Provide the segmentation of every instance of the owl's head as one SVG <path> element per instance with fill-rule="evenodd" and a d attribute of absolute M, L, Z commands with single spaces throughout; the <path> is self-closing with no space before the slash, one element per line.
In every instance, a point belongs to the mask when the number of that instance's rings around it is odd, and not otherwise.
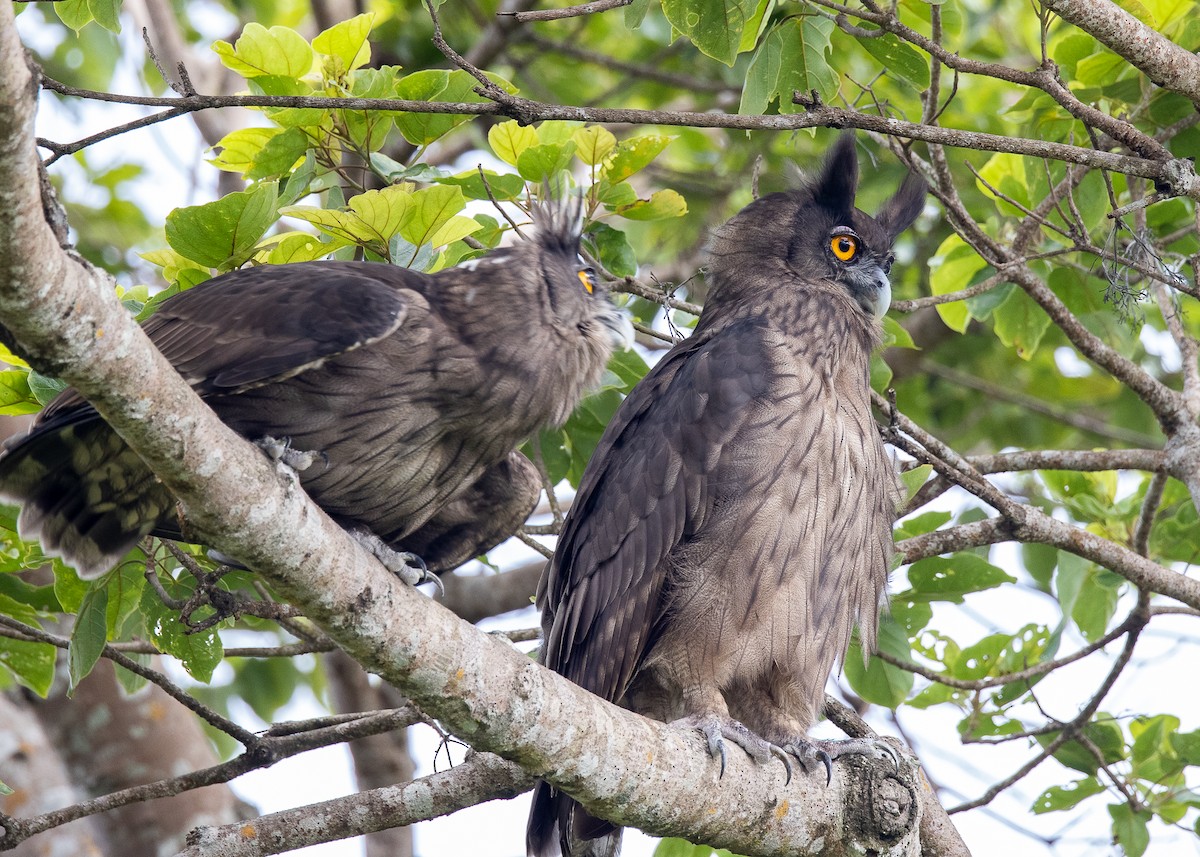
<path fill-rule="evenodd" d="M 539 314 L 531 318 L 526 316 L 513 319 L 520 324 L 537 323 L 555 326 L 568 339 L 603 339 L 606 349 L 629 347 L 633 340 L 633 328 L 627 317 L 611 302 L 609 288 L 581 256 L 582 231 L 585 223 L 584 200 L 579 195 L 569 195 L 562 199 L 535 203 L 531 210 L 532 226 L 523 231 L 513 243 L 456 266 L 456 270 L 478 273 L 497 301 L 506 301 Z M 601 363 L 607 363 L 607 349 Z"/>
<path fill-rule="evenodd" d="M 759 269 L 775 261 L 805 280 L 833 280 L 844 287 L 868 316 L 883 317 L 890 303 L 891 290 L 888 276 L 893 259 L 891 250 L 896 237 L 912 224 L 922 209 L 926 193 L 926 182 L 911 173 L 874 218 L 855 207 L 854 201 L 859 177 L 854 134 L 851 130 L 842 134 L 829 152 L 819 174 L 798 189 L 766 196 L 750 204 L 717 232 L 711 248 L 712 268 L 725 276 L 735 275 L 733 268 L 755 259 Z"/>

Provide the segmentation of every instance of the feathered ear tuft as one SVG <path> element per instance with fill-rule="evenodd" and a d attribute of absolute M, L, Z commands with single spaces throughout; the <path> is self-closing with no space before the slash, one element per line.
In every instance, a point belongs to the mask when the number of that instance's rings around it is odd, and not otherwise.
<path fill-rule="evenodd" d="M 841 134 L 827 156 L 821 172 L 811 186 L 811 192 L 815 202 L 828 210 L 839 213 L 851 213 L 854 209 L 854 201 L 858 180 L 858 170 L 855 137 L 853 130 L 847 130 Z"/>
<path fill-rule="evenodd" d="M 892 240 L 912 224 L 923 209 L 927 190 L 926 182 L 915 174 L 909 173 L 899 189 L 883 206 L 875 219 Z"/>
<path fill-rule="evenodd" d="M 534 203 L 531 214 L 536 230 L 535 241 L 546 250 L 567 253 L 573 257 L 579 254 L 581 236 L 585 220 L 585 202 L 582 195 L 572 193 L 565 198 Z"/>

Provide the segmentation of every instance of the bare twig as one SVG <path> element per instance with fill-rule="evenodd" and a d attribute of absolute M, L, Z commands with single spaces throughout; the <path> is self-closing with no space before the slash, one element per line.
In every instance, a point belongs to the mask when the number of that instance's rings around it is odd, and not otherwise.
<path fill-rule="evenodd" d="M 525 23 L 536 21 L 556 20 L 582 16 L 608 11 L 630 5 L 634 0 L 592 0 L 592 2 L 556 9 L 535 10 L 516 12 L 500 12 L 499 15 L 510 15 L 520 22 Z"/>

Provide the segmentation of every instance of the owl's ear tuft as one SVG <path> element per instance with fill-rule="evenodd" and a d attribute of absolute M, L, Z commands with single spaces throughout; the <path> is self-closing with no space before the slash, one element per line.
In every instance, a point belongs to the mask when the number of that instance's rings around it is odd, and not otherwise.
<path fill-rule="evenodd" d="M 876 218 L 877 222 L 886 232 L 892 241 L 912 224 L 923 209 L 927 190 L 926 182 L 915 174 L 910 173 L 906 178 L 897 192 L 884 204 Z"/>
<path fill-rule="evenodd" d="M 854 210 L 854 201 L 858 180 L 858 169 L 855 136 L 851 129 L 842 133 L 828 154 L 820 174 L 812 185 L 811 190 L 814 201 L 828 210 L 841 214 L 848 214 Z"/>
<path fill-rule="evenodd" d="M 573 258 L 579 253 L 580 242 L 585 220 L 585 201 L 580 194 L 569 194 L 560 199 L 543 201 L 535 204 L 531 212 L 535 226 L 537 243 L 546 250 L 565 253 Z"/>

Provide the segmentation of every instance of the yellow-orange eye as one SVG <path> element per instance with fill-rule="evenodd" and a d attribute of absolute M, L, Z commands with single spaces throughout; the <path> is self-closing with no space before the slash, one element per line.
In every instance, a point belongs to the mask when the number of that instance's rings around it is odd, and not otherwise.
<path fill-rule="evenodd" d="M 852 235 L 836 235 L 831 238 L 830 245 L 831 250 L 837 259 L 847 262 L 853 259 L 857 251 L 857 241 Z"/>
<path fill-rule="evenodd" d="M 578 272 L 578 276 L 581 282 L 589 294 L 593 293 L 594 289 L 594 284 L 591 275 L 591 268 L 587 269 L 582 269 Z"/>

